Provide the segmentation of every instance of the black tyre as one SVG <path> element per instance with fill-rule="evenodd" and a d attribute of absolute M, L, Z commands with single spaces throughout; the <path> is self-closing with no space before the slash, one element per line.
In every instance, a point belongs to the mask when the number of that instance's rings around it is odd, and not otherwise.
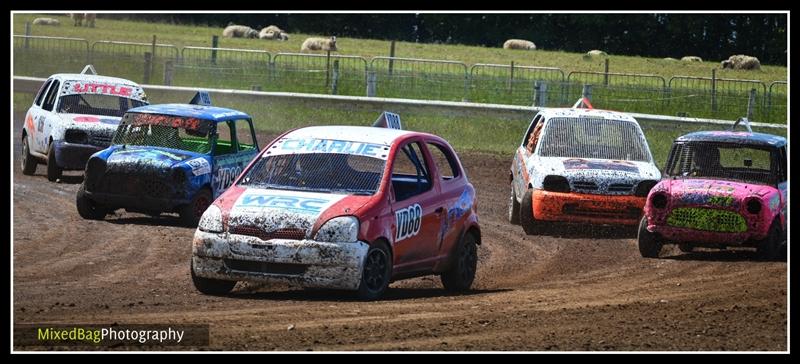
<path fill-rule="evenodd" d="M 84 185 L 82 184 L 77 193 L 76 198 L 76 206 L 79 214 L 82 218 L 92 220 L 101 220 L 109 213 L 108 209 L 98 204 L 89 198 L 85 193 Z"/>
<path fill-rule="evenodd" d="M 194 271 L 193 260 L 190 264 L 191 276 L 194 287 L 201 293 L 209 295 L 223 295 L 229 293 L 236 285 L 237 281 L 220 280 L 201 277 L 197 276 Z"/>
<path fill-rule="evenodd" d="M 520 209 L 519 220 L 520 224 L 523 228 L 524 232 L 528 235 L 534 235 L 540 233 L 540 228 L 539 223 L 535 220 L 533 212 L 533 206 L 532 195 L 533 191 L 528 188 L 522 198 L 520 205 Z"/>
<path fill-rule="evenodd" d="M 212 202 L 211 192 L 205 188 L 198 191 L 192 199 L 190 203 L 182 207 L 179 213 L 182 223 L 186 226 L 191 227 L 195 227 L 197 226 L 202 215 Z"/>
<path fill-rule="evenodd" d="M 468 290 L 471 286 L 475 278 L 477 266 L 477 244 L 476 237 L 470 233 L 466 233 L 456 250 L 453 264 L 450 270 L 441 274 L 441 280 L 446 290 L 455 292 Z"/>
<path fill-rule="evenodd" d="M 28 140 L 28 136 L 23 136 L 22 141 L 22 148 L 21 165 L 22 173 L 25 175 L 33 175 L 37 168 L 38 160 L 30 154 Z"/>
<path fill-rule="evenodd" d="M 512 183 L 510 191 L 511 190 L 508 209 L 508 219 L 511 224 L 518 225 L 520 224 L 520 204 L 517 200 L 515 192 L 515 188 Z"/>
<path fill-rule="evenodd" d="M 55 155 L 55 148 L 51 145 L 48 151 L 47 158 L 47 177 L 49 181 L 54 182 L 58 180 L 62 175 L 63 169 L 57 165 Z"/>
<path fill-rule="evenodd" d="M 692 244 L 686 243 L 680 243 L 682 244 L 678 244 L 678 247 L 681 252 L 686 253 L 690 253 L 694 250 L 694 246 Z"/>
<path fill-rule="evenodd" d="M 643 217 L 639 225 L 638 236 L 638 245 L 641 256 L 647 258 L 658 258 L 663 245 L 658 236 L 655 234 L 647 230 L 647 218 Z"/>
<path fill-rule="evenodd" d="M 774 221 L 771 226 L 767 237 L 759 242 L 757 246 L 757 254 L 760 259 L 769 261 L 776 260 L 780 257 L 780 251 L 782 240 L 782 235 L 780 226 L 778 221 Z"/>
<path fill-rule="evenodd" d="M 392 263 L 391 254 L 385 243 L 378 242 L 369 247 L 362 272 L 362 276 L 358 291 L 358 295 L 361 300 L 375 300 L 381 297 L 387 289 L 390 282 L 392 270 Z"/>

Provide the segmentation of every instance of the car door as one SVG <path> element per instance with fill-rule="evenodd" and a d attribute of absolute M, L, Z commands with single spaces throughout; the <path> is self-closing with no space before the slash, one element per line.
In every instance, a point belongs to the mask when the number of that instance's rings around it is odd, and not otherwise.
<path fill-rule="evenodd" d="M 448 256 L 458 239 L 461 231 L 459 222 L 466 213 L 462 209 L 461 203 L 467 200 L 471 201 L 472 197 L 464 180 L 463 173 L 460 168 L 455 155 L 449 147 L 436 141 L 426 141 L 425 144 L 427 153 L 433 166 L 434 174 L 433 178 L 439 185 L 439 203 L 445 207 L 441 214 L 441 226 L 438 236 L 436 250 L 437 257 L 442 258 Z"/>
<path fill-rule="evenodd" d="M 223 122 L 217 124 L 217 135 L 213 156 L 212 181 L 213 197 L 217 197 L 228 188 L 243 170 L 250 161 L 258 154 L 258 147 L 253 128 L 251 119 L 242 119 Z"/>
<path fill-rule="evenodd" d="M 515 183 L 515 189 L 519 198 L 527 188 L 529 179 L 527 166 L 527 162 L 535 152 L 541 132 L 544 117 L 538 114 L 532 121 L 514 157 L 512 168 L 512 183 Z"/>
<path fill-rule="evenodd" d="M 45 99 L 49 91 L 50 86 L 54 79 L 48 79 L 42 86 L 25 118 L 25 126 L 28 134 L 30 150 L 37 153 L 45 153 L 45 147 L 42 146 L 42 142 L 41 131 L 43 128 L 45 114 L 42 108 Z"/>
<path fill-rule="evenodd" d="M 392 185 L 391 210 L 394 215 L 393 234 L 393 242 L 394 262 L 396 273 L 428 269 L 433 266 L 437 253 L 442 217 L 446 209 L 439 196 L 439 184 L 434 180 L 431 165 L 423 151 L 422 141 L 414 140 L 401 145 L 394 157 L 392 165 Z"/>
<path fill-rule="evenodd" d="M 49 145 L 50 138 L 55 127 L 57 127 L 62 122 L 57 113 L 56 107 L 61 83 L 59 79 L 54 79 L 51 84 L 42 104 L 41 109 L 42 116 L 37 121 L 37 134 L 38 138 L 37 143 L 42 153 L 47 153 L 50 146 Z"/>

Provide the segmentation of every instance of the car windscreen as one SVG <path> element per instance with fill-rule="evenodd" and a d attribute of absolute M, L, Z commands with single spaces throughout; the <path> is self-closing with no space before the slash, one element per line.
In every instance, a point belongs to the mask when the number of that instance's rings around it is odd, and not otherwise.
<path fill-rule="evenodd" d="M 116 145 L 134 145 L 164 147 L 207 154 L 211 151 L 211 143 L 210 136 L 213 124 L 211 121 L 199 119 L 192 117 L 183 117 L 167 115 L 144 113 L 126 113 L 122 118 L 121 122 L 116 132 L 112 143 Z"/>
<path fill-rule="evenodd" d="M 556 117 L 549 120 L 545 127 L 540 144 L 539 155 L 545 157 L 586 158 L 638 161 L 650 162 L 651 157 L 644 138 L 637 124 L 629 121 L 614 120 L 595 118 L 560 118 Z"/>
<path fill-rule="evenodd" d="M 384 171 L 386 160 L 368 156 L 340 153 L 300 153 L 292 154 L 268 155 L 260 158 L 245 174 L 239 184 L 243 186 L 250 186 L 258 188 L 291 190 L 328 193 L 341 193 L 363 195 L 373 195 L 379 188 Z"/>
<path fill-rule="evenodd" d="M 129 109 L 146 105 L 148 104 L 142 101 L 119 96 L 99 94 L 70 94 L 61 96 L 57 109 L 58 113 L 69 113 L 99 115 L 121 117 Z"/>
<path fill-rule="evenodd" d="M 667 173 L 671 177 L 723 179 L 747 183 L 764 184 L 773 184 L 777 182 L 777 166 L 773 164 L 776 159 L 776 150 L 772 148 L 751 146 L 742 144 L 703 142 L 675 143 L 668 160 Z"/>

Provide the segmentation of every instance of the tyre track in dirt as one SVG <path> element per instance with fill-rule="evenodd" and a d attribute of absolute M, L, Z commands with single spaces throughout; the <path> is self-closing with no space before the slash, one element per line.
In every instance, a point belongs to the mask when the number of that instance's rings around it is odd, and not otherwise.
<path fill-rule="evenodd" d="M 356 302 L 348 292 L 300 289 L 278 285 L 241 285 L 225 298 L 199 295 L 192 286 L 188 266 L 192 229 L 178 227 L 175 217 L 152 218 L 144 215 L 119 212 L 103 221 L 82 221 L 73 204 L 82 173 L 74 172 L 61 183 L 48 183 L 40 165 L 36 176 L 24 176 L 18 171 L 19 140 L 15 140 L 14 201 L 14 323 L 208 323 L 211 329 L 211 349 L 238 350 L 786 350 L 786 262 L 756 262 L 750 252 L 701 252 L 684 254 L 676 250 L 662 252 L 663 260 L 642 259 L 637 252 L 635 237 L 630 233 L 561 225 L 545 236 L 526 236 L 520 227 L 506 223 L 508 192 L 508 157 L 472 152 L 459 154 L 476 189 L 484 243 L 479 247 L 479 266 L 473 292 L 453 296 L 442 290 L 438 277 L 425 277 L 393 283 L 384 300 L 376 302 Z M 15 135 L 19 135 L 21 115 L 16 115 Z M 265 146 L 271 135 L 259 135 L 260 144 Z"/>

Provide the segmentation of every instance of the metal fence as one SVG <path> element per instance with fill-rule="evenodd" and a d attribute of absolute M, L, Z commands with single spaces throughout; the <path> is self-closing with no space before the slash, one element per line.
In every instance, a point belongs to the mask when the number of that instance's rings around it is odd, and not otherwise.
<path fill-rule="evenodd" d="M 595 107 L 641 113 L 724 119 L 734 119 L 746 115 L 752 94 L 755 98 L 752 103 L 753 120 L 786 123 L 789 85 L 784 81 L 777 81 L 767 85 L 760 81 L 718 78 L 675 76 L 668 80 L 656 75 L 595 72 L 565 72 L 558 68 L 538 67 L 526 65 L 476 64 L 469 67 L 463 62 L 423 59 L 382 57 L 368 59 L 358 56 L 329 54 L 279 53 L 274 55 L 262 50 L 200 47 L 177 47 L 167 44 L 98 41 L 91 43 L 84 39 L 14 35 L 13 43 L 15 74 L 42 77 L 59 72 L 77 72 L 87 63 L 93 63 L 100 73 L 109 73 L 141 83 L 186 86 L 330 94 L 487 103 L 548 107 L 569 106 L 581 95 L 585 85 L 591 85 L 591 98 Z"/>

